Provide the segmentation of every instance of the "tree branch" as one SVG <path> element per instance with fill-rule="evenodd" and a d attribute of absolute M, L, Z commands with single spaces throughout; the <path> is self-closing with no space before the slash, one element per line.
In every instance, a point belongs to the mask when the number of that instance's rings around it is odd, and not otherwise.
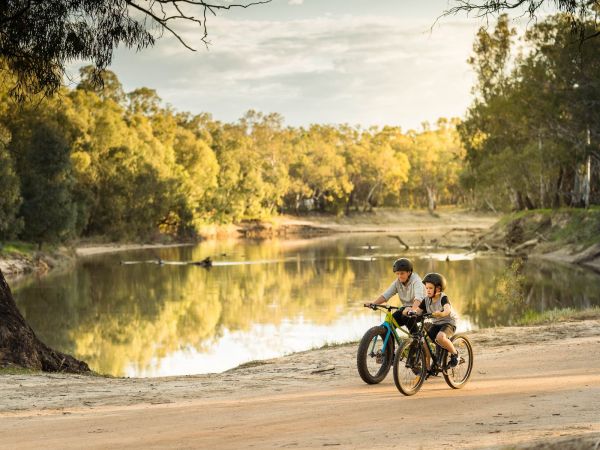
<path fill-rule="evenodd" d="M 135 0 L 124 0 L 127 5 L 140 12 L 154 21 L 160 26 L 169 32 L 185 47 L 192 51 L 196 51 L 181 36 L 177 31 L 168 24 L 169 21 L 183 21 L 192 22 L 198 24 L 203 31 L 203 35 L 200 40 L 207 45 L 206 39 L 208 35 L 206 14 L 207 10 L 216 16 L 215 10 L 229 10 L 233 8 L 247 8 L 256 5 L 271 3 L 271 0 L 264 0 L 241 4 L 220 5 L 199 0 L 153 0 L 145 7 Z M 184 13 L 182 9 L 182 5 L 187 5 L 202 8 L 202 19 L 196 18 L 195 16 Z M 171 15 L 165 10 L 165 6 L 170 6 L 174 8 L 178 14 Z M 154 4 L 159 4 L 160 13 L 154 10 Z"/>

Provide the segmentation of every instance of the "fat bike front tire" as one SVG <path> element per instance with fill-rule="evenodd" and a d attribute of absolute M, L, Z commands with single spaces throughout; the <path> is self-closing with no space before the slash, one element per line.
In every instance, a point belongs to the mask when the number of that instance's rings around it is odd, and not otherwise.
<path fill-rule="evenodd" d="M 363 381 L 368 384 L 378 384 L 386 377 L 392 365 L 394 354 L 394 337 L 390 336 L 385 348 L 382 347 L 388 330 L 383 326 L 377 326 L 368 330 L 363 337 L 360 342 L 357 353 L 357 368 L 360 376 Z"/>

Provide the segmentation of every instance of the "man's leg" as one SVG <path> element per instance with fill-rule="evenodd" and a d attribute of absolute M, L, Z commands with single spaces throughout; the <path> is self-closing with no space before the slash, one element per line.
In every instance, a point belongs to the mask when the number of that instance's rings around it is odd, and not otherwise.
<path fill-rule="evenodd" d="M 393 316 L 397 322 L 401 326 L 405 326 L 411 334 L 416 331 L 416 318 L 410 317 L 403 315 L 403 311 L 408 307 L 403 307 L 393 313 Z"/>

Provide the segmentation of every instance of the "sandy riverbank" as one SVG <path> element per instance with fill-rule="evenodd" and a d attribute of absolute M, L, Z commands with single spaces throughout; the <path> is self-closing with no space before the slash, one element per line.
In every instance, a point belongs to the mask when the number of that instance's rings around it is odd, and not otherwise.
<path fill-rule="evenodd" d="M 600 439 L 600 359 L 594 357 L 600 350 L 600 320 L 588 320 L 533 327 L 510 327 L 482 330 L 470 333 L 475 348 L 475 364 L 472 378 L 463 390 L 452 390 L 440 379 L 429 380 L 415 397 L 403 397 L 395 388 L 391 375 L 379 385 L 367 386 L 357 376 L 355 358 L 356 344 L 309 351 L 241 367 L 222 374 L 151 379 L 129 379 L 63 375 L 0 375 L 0 448 L 234 448 L 314 448 L 326 446 L 345 448 L 394 448 L 400 443 L 407 448 L 483 448 L 507 445 L 529 445 L 540 441 L 565 443 L 560 448 L 592 448 Z M 574 437 L 583 447 L 563 441 Z"/>
<path fill-rule="evenodd" d="M 443 211 L 435 217 L 425 211 L 382 209 L 371 213 L 354 214 L 349 216 L 313 215 L 302 217 L 282 215 L 266 221 L 239 225 L 229 225 L 222 227 L 207 227 L 204 238 L 242 238 L 245 234 L 250 237 L 275 238 L 290 240 L 308 239 L 320 236 L 344 233 L 389 233 L 400 237 L 410 245 L 420 245 L 425 238 L 428 245 L 432 239 L 447 244 L 465 245 L 471 242 L 474 234 L 485 231 L 498 221 L 499 215 L 481 214 L 455 209 Z M 76 247 L 76 255 L 82 257 L 106 253 L 138 249 L 147 249 L 190 244 L 91 244 Z"/>

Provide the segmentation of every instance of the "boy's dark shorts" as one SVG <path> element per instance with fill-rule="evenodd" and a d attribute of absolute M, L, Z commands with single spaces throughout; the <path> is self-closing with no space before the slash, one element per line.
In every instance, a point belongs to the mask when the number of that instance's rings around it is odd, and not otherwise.
<path fill-rule="evenodd" d="M 447 338 L 449 338 L 454 335 L 455 331 L 456 331 L 456 327 L 450 324 L 442 324 L 438 325 L 432 325 L 428 331 L 428 334 L 431 340 L 435 340 L 436 337 L 439 332 L 444 332 Z"/>

